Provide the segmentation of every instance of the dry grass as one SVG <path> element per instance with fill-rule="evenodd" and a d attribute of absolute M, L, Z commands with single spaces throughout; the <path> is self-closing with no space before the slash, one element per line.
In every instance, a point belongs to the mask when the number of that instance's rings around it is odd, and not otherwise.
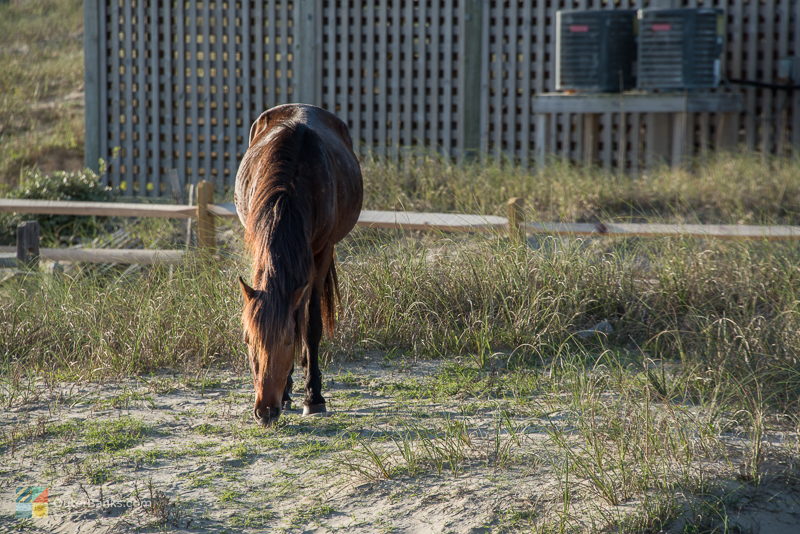
<path fill-rule="evenodd" d="M 78 0 L 12 0 L 8 3 L 0 4 L 0 191 L 17 183 L 21 173 L 27 168 L 36 166 L 48 171 L 63 169 L 75 170 L 83 164 L 83 81 L 82 2 Z"/>
<path fill-rule="evenodd" d="M 453 211 L 466 213 L 503 214 L 505 202 L 511 197 L 524 196 L 530 220 L 578 222 L 604 220 L 643 222 L 676 222 L 776 224 L 800 224 L 800 158 L 762 158 L 759 154 L 721 154 L 694 161 L 687 169 L 661 168 L 649 171 L 637 178 L 605 172 L 601 169 L 576 167 L 566 163 L 554 162 L 541 173 L 512 166 L 492 163 L 454 164 L 443 158 L 430 156 L 400 164 L 389 164 L 367 158 L 364 164 L 366 204 L 371 209 L 402 209 L 422 211 Z"/>

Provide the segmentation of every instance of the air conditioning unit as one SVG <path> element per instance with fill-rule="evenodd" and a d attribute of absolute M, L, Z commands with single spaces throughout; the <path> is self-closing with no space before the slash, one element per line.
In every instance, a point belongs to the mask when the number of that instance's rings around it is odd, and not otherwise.
<path fill-rule="evenodd" d="M 556 89 L 589 92 L 619 92 L 635 87 L 634 64 L 636 57 L 636 38 L 635 34 L 636 10 L 611 9 L 607 10 L 561 10 L 556 13 Z"/>
<path fill-rule="evenodd" d="M 699 8 L 695 9 L 643 9 L 638 12 L 639 29 L 638 50 L 637 88 L 645 90 L 684 90 L 718 87 L 722 68 L 721 62 L 724 39 L 724 13 L 721 9 Z"/>

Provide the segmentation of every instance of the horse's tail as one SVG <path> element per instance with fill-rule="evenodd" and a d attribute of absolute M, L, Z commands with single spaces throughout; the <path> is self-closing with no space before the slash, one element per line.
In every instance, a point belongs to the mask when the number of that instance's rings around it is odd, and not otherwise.
<path fill-rule="evenodd" d="M 335 253 L 332 252 L 332 256 L 330 266 L 327 272 L 321 297 L 321 308 L 323 327 L 325 332 L 328 336 L 332 336 L 334 332 L 336 315 L 337 309 L 340 304 L 340 297 L 337 274 L 336 270 Z"/>

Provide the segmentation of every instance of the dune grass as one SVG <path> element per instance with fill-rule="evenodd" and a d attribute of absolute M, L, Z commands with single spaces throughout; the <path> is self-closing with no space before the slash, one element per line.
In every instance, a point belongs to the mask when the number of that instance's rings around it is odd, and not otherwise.
<path fill-rule="evenodd" d="M 75 171 L 83 165 L 83 83 L 82 2 L 78 0 L 12 0 L 0 4 L 0 192 L 18 183 L 21 171 L 36 166 L 49 171 L 67 168 Z"/>
<path fill-rule="evenodd" d="M 625 353 L 639 366 L 648 361 L 680 363 L 678 374 L 696 376 L 696 382 L 673 382 L 673 375 L 652 371 L 651 378 L 665 396 L 699 399 L 722 389 L 733 392 L 745 385 L 758 388 L 765 403 L 787 410 L 796 409 L 800 385 L 800 306 L 798 262 L 800 253 L 795 244 L 720 242 L 675 239 L 610 241 L 540 238 L 536 248 L 514 245 L 501 236 L 398 238 L 392 242 L 384 232 L 358 230 L 339 247 L 343 305 L 336 336 L 327 343 L 326 358 L 348 357 L 372 349 L 412 357 L 466 357 L 482 368 L 499 352 L 511 366 L 554 365 L 573 353 L 600 354 L 607 350 Z M 244 364 L 239 321 L 240 304 L 235 278 L 248 269 L 245 259 L 234 256 L 216 261 L 197 255 L 180 267 L 155 267 L 125 276 L 79 271 L 59 275 L 31 274 L 0 286 L 0 370 L 7 377 L 20 373 L 45 372 L 64 377 L 94 378 L 144 373 L 163 368 L 190 370 L 215 365 Z M 604 320 L 612 324 L 612 333 L 579 333 Z"/>
<path fill-rule="evenodd" d="M 800 224 L 800 158 L 768 158 L 752 153 L 720 153 L 697 159 L 684 169 L 656 168 L 636 177 L 610 173 L 598 168 L 579 167 L 555 160 L 542 172 L 491 162 L 455 164 L 445 158 L 431 155 L 396 164 L 388 164 L 382 160 L 365 158 L 363 165 L 365 180 L 365 202 L 369 209 L 399 209 L 422 211 L 444 211 L 503 215 L 505 202 L 511 197 L 524 197 L 530 220 L 580 222 L 602 220 L 641 222 L 694 222 L 720 224 Z"/>

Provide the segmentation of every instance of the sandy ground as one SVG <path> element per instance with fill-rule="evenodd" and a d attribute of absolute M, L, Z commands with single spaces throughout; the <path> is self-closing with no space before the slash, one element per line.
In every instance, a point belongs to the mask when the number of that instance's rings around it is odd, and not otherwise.
<path fill-rule="evenodd" d="M 409 380 L 422 380 L 436 372 L 441 363 L 397 364 L 376 357 L 333 367 L 326 372 L 324 387 L 332 414 L 327 417 L 303 417 L 296 411 L 285 415 L 277 428 L 263 429 L 251 421 L 251 384 L 248 376 L 216 371 L 197 377 L 162 375 L 112 383 L 38 386 L 5 401 L 11 406 L 0 414 L 3 431 L 2 452 L 0 530 L 71 533 L 136 532 L 476 532 L 547 530 L 557 523 L 563 487 L 553 465 L 558 464 L 544 428 L 555 423 L 570 428 L 570 415 L 504 399 L 415 399 L 398 393 Z M 744 484 L 730 491 L 738 496 L 728 506 L 729 531 L 784 534 L 800 532 L 800 488 L 784 481 L 755 488 Z M 453 460 L 440 463 L 404 461 L 398 447 L 404 436 L 427 429 L 440 433 L 438 457 Z M 27 485 L 49 486 L 48 517 L 20 520 L 14 518 L 14 488 Z M 574 513 L 566 531 L 594 531 L 593 523 Z M 639 501 L 602 508 L 614 518 L 636 510 Z M 381 474 L 381 464 L 391 478 Z"/>

